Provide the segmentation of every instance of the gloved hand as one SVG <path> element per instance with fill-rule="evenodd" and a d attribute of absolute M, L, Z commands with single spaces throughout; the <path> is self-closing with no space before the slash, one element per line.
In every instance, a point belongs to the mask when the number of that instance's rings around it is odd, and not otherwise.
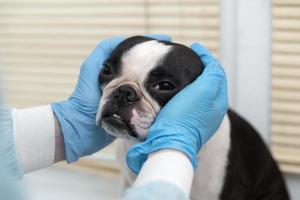
<path fill-rule="evenodd" d="M 95 118 L 102 92 L 98 82 L 98 76 L 103 64 L 117 45 L 125 39 L 121 37 L 116 37 L 102 41 L 83 63 L 81 67 L 79 78 L 75 90 L 70 98 L 66 101 L 51 104 L 52 108 L 61 126 L 62 133 L 64 138 L 65 148 L 65 155 L 66 159 L 69 163 L 78 160 L 80 157 L 94 153 L 103 148 L 114 140 L 114 138 L 106 133 L 103 129 L 96 126 Z M 170 37 L 165 35 L 147 35 L 150 37 L 157 39 L 170 41 Z"/>
<path fill-rule="evenodd" d="M 127 164 L 134 173 L 138 173 L 149 155 L 154 152 L 165 149 L 175 149 L 187 155 L 195 169 L 198 163 L 197 154 L 201 148 L 207 141 L 218 129 L 228 108 L 227 83 L 226 74 L 217 60 L 203 47 L 196 43 L 192 45 L 192 49 L 199 55 L 205 66 L 204 72 L 192 83 L 186 87 L 172 98 L 162 109 L 158 114 L 153 124 L 149 129 L 148 136 L 145 142 L 138 144 L 129 149 L 126 158 Z"/>

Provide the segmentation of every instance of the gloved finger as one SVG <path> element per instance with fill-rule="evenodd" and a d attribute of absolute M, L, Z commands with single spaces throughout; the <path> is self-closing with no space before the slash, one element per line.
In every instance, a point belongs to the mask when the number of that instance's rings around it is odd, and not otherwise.
<path fill-rule="evenodd" d="M 120 37 L 114 37 L 104 40 L 98 44 L 97 48 L 95 49 L 95 53 L 99 56 L 104 57 L 102 58 L 107 58 L 111 53 L 111 52 L 126 38 L 118 36 Z"/>
<path fill-rule="evenodd" d="M 147 37 L 159 40 L 167 41 L 171 41 L 172 40 L 170 36 L 163 34 L 146 34 L 145 37 Z"/>
<path fill-rule="evenodd" d="M 205 67 L 203 72 L 194 82 L 190 84 L 190 87 L 192 87 L 194 91 L 200 90 L 201 89 L 203 93 L 207 95 L 207 97 L 211 99 L 215 99 L 218 94 L 223 86 L 225 81 L 227 85 L 227 80 L 225 71 L 224 70 L 217 62 L 214 62 L 209 64 Z"/>
<path fill-rule="evenodd" d="M 212 61 L 216 61 L 216 60 L 212 54 L 202 45 L 198 43 L 193 43 L 191 46 L 192 50 L 199 56 L 205 66 L 210 62 Z"/>
<path fill-rule="evenodd" d="M 127 165 L 130 169 L 130 170 L 136 174 L 138 174 L 143 164 L 147 159 L 148 155 L 148 152 L 144 149 L 148 149 L 148 142 L 145 141 L 145 142 L 140 143 L 133 146 L 128 150 L 126 157 L 126 161 Z"/>
<path fill-rule="evenodd" d="M 215 101 L 216 103 L 215 108 L 216 106 L 218 111 L 219 110 L 223 111 L 223 113 L 226 113 L 229 107 L 228 92 L 228 86 L 227 88 L 228 84 L 226 80 L 222 83 L 220 90 L 216 96 L 216 101 Z"/>
<path fill-rule="evenodd" d="M 102 67 L 103 63 L 109 56 L 116 46 L 121 43 L 124 39 L 123 37 L 114 37 L 112 38 L 111 38 L 101 41 L 97 46 L 87 58 L 84 62 L 81 69 L 81 73 L 86 73 L 93 74 L 97 75 L 95 76 L 97 79 L 99 71 Z"/>

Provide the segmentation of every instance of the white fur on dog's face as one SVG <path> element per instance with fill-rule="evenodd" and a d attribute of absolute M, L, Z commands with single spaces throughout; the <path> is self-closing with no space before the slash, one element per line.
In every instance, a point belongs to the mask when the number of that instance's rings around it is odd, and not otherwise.
<path fill-rule="evenodd" d="M 112 98 L 112 94 L 118 87 L 126 85 L 132 87 L 140 97 L 139 101 L 134 105 L 130 112 L 131 119 L 130 120 L 130 124 L 138 139 L 145 139 L 149 128 L 160 109 L 160 107 L 157 101 L 151 97 L 144 85 L 150 71 L 157 67 L 164 58 L 173 47 L 154 40 L 143 42 L 134 46 L 124 53 L 121 58 L 121 70 L 118 76 L 105 85 L 102 85 L 103 94 L 99 105 L 99 109 L 97 113 L 96 121 L 97 125 L 101 125 L 106 131 L 115 136 L 120 137 L 131 138 L 130 133 L 126 132 L 131 130 L 120 130 L 102 121 L 103 110 L 107 107 L 107 103 Z"/>

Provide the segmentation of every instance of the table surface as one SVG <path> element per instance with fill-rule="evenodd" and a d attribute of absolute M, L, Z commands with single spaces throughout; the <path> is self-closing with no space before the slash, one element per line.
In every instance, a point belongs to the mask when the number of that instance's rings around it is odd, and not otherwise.
<path fill-rule="evenodd" d="M 99 199 L 108 200 L 115 200 L 120 198 L 122 191 L 122 186 L 121 181 L 119 176 L 103 172 L 99 174 L 95 174 L 84 171 L 76 170 L 54 166 L 40 171 L 25 175 L 23 181 L 30 200 L 101 200 Z"/>

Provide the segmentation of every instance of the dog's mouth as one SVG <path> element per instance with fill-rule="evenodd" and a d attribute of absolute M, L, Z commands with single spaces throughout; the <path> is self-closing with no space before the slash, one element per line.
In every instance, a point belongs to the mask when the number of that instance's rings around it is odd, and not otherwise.
<path fill-rule="evenodd" d="M 108 133 L 116 137 L 123 138 L 131 139 L 140 141 L 140 139 L 135 131 L 131 126 L 128 120 L 127 120 L 119 114 L 117 113 L 107 113 L 103 115 L 102 115 L 100 124 Z"/>
<path fill-rule="evenodd" d="M 107 114 L 102 117 L 102 120 L 109 121 L 113 122 L 113 124 L 117 124 L 123 126 L 127 125 L 126 124 L 124 119 L 119 114 L 113 113 L 115 114 Z"/>

